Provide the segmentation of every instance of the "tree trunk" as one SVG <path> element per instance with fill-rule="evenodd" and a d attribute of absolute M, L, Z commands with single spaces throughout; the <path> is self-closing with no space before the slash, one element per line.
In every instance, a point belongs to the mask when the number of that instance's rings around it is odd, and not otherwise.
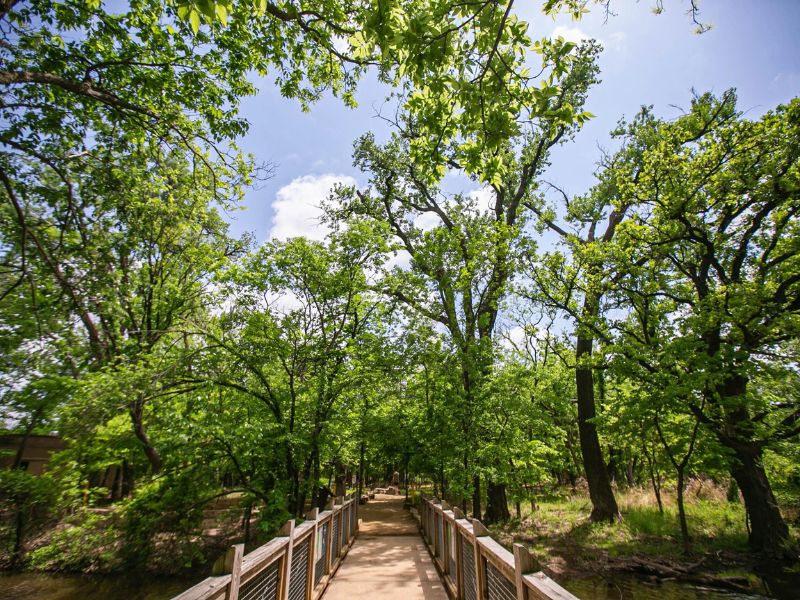
<path fill-rule="evenodd" d="M 338 458 L 335 462 L 335 486 L 334 493 L 335 497 L 342 497 L 346 495 L 345 470 L 344 466 Z"/>
<path fill-rule="evenodd" d="M 481 518 L 481 501 L 480 478 L 478 475 L 473 475 L 473 488 L 472 511 L 473 517 L 479 519 Z"/>
<path fill-rule="evenodd" d="M 591 356 L 593 342 L 592 338 L 578 335 L 576 347 L 576 379 L 578 420 L 580 443 L 592 507 L 590 519 L 595 522 L 604 521 L 612 522 L 620 519 L 620 513 L 610 483 L 603 458 L 596 427 L 593 421 L 596 415 L 594 396 L 594 383 L 592 367 L 588 362 Z"/>
<path fill-rule="evenodd" d="M 468 473 L 468 457 L 467 450 L 464 450 L 463 459 L 463 466 L 464 470 L 463 471 L 465 475 Z M 461 504 L 462 512 L 466 515 L 468 514 L 466 493 L 462 499 Z"/>
<path fill-rule="evenodd" d="M 128 459 L 123 459 L 122 464 L 122 474 L 121 495 L 123 498 L 128 497 L 131 495 L 135 487 L 135 480 L 133 468 L 127 460 Z"/>
<path fill-rule="evenodd" d="M 664 513 L 663 505 L 660 490 L 660 475 L 656 476 L 654 465 L 654 461 L 647 453 L 645 454 L 648 464 L 648 468 L 651 482 L 658 506 L 660 514 L 663 515 Z"/>
<path fill-rule="evenodd" d="M 507 522 L 510 518 L 510 513 L 508 509 L 508 502 L 506 492 L 506 485 L 502 483 L 487 482 L 487 505 L 484 519 L 487 524 L 501 522 Z"/>
<path fill-rule="evenodd" d="M 737 444 L 734 449 L 735 458 L 731 466 L 731 472 L 742 494 L 751 525 L 749 544 L 753 550 L 777 556 L 785 555 L 787 550 L 786 546 L 789 539 L 789 530 L 781 514 L 762 463 L 762 448 L 757 443 L 747 444 Z"/>
<path fill-rule="evenodd" d="M 129 411 L 135 435 L 142 445 L 143 450 L 150 464 L 152 473 L 156 474 L 160 473 L 162 466 L 162 461 L 159 453 L 150 440 L 145 429 L 143 420 L 144 400 L 138 399 L 130 406 Z"/>
<path fill-rule="evenodd" d="M 739 489 L 735 479 L 731 478 L 729 482 L 728 489 L 726 495 L 727 501 L 733 503 L 738 503 L 739 499 Z"/>
<path fill-rule="evenodd" d="M 788 550 L 789 532 L 788 527 L 781 514 L 762 463 L 763 448 L 762 443 L 753 440 L 752 423 L 744 401 L 747 391 L 748 378 L 742 375 L 733 374 L 716 390 L 717 394 L 723 401 L 723 405 L 736 407 L 728 410 L 723 424 L 717 424 L 716 434 L 719 441 L 725 446 L 733 451 L 734 457 L 731 462 L 730 471 L 740 489 L 750 521 L 749 544 L 753 550 L 774 556 L 787 556 L 791 554 Z"/>
<path fill-rule="evenodd" d="M 311 503 L 312 507 L 318 506 L 320 493 L 320 484 L 319 486 L 320 472 L 318 449 L 315 441 L 311 450 L 310 462 L 311 460 Z"/>
<path fill-rule="evenodd" d="M 625 473 L 628 487 L 634 487 L 636 484 L 635 470 L 636 470 L 637 457 L 634 457 L 633 459 L 627 462 L 625 468 Z"/>
<path fill-rule="evenodd" d="M 363 492 L 364 484 L 364 472 L 365 450 L 365 444 L 363 438 L 360 443 L 359 454 L 358 477 L 357 495 L 358 497 L 356 501 L 360 503 Z"/>
<path fill-rule="evenodd" d="M 290 491 L 288 507 L 288 511 L 291 515 L 299 517 L 301 515 L 303 507 L 300 503 L 300 473 L 291 453 L 291 450 L 287 450 L 287 463 L 286 467 L 290 482 Z"/>
<path fill-rule="evenodd" d="M 121 465 L 117 465 L 113 467 L 114 471 L 114 477 L 113 482 L 111 488 L 111 501 L 114 502 L 120 500 L 122 497 L 122 469 Z"/>
<path fill-rule="evenodd" d="M 691 540 L 688 529 L 688 525 L 685 512 L 684 493 L 685 486 L 684 479 L 684 469 L 679 467 L 677 475 L 677 500 L 682 541 L 684 553 L 689 554 L 691 550 Z"/>
<path fill-rule="evenodd" d="M 614 447 L 610 447 L 608 452 L 609 460 L 607 464 L 606 468 L 610 482 L 619 484 L 618 468 L 618 464 L 617 460 L 618 456 L 618 452 Z"/>

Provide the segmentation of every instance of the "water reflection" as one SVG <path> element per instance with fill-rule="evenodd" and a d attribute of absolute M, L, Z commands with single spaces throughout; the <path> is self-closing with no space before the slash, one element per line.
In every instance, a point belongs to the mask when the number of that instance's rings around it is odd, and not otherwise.
<path fill-rule="evenodd" d="M 162 600 L 171 598 L 197 582 L 197 578 L 187 580 L 180 578 L 159 578 L 146 575 L 139 579 L 128 577 L 109 577 L 31 573 L 0 574 L 0 600 L 87 600 L 91 599 Z"/>

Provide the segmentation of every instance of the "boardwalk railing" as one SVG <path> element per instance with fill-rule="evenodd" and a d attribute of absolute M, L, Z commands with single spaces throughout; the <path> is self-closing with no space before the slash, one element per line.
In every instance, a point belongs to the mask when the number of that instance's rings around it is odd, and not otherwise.
<path fill-rule="evenodd" d="M 446 503 L 423 499 L 420 508 L 420 519 L 424 539 L 441 573 L 450 597 L 459 600 L 579 600 L 538 569 L 536 563 L 527 548 L 520 544 L 514 544 L 514 553 L 509 552 L 489 536 L 488 530 L 476 518 L 469 522 L 458 508 L 451 509 Z"/>
<path fill-rule="evenodd" d="M 353 497 L 337 498 L 324 512 L 314 509 L 300 526 L 295 527 L 295 520 L 288 521 L 280 531 L 280 536 L 247 554 L 243 554 L 244 544 L 232 546 L 225 557 L 224 575 L 209 577 L 176 597 L 172 600 L 315 600 L 319 598 L 355 539 L 358 531 L 358 501 Z"/>

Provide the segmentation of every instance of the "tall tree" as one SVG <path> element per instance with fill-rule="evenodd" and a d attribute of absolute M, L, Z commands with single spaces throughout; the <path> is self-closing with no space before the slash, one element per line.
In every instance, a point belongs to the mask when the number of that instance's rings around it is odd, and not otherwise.
<path fill-rule="evenodd" d="M 175 336 L 177 325 L 200 310 L 210 274 L 238 247 L 226 235 L 227 228 L 214 207 L 213 194 L 205 184 L 210 173 L 201 169 L 192 170 L 181 153 L 161 154 L 154 163 L 149 152 L 128 154 L 132 162 L 125 169 L 115 166 L 120 155 L 111 147 L 98 155 L 93 153 L 74 159 L 66 178 L 61 179 L 35 162 L 26 163 L 28 177 L 40 176 L 34 189 L 7 176 L 9 164 L 0 160 L 0 178 L 14 218 L 4 221 L 2 234 L 9 242 L 6 259 L 19 267 L 17 279 L 10 286 L 30 291 L 28 303 L 33 309 L 37 297 L 58 299 L 58 312 L 64 322 L 74 322 L 87 341 L 65 351 L 63 357 L 71 364 L 76 376 L 90 371 L 122 369 L 143 363 L 161 340 Z M 147 386 L 122 391 L 134 431 L 155 473 L 161 469 L 161 458 L 148 437 L 144 420 Z M 54 339 L 55 347 L 62 347 L 58 335 Z"/>
<path fill-rule="evenodd" d="M 729 92 L 718 98 L 706 94 L 693 100 L 691 110 L 672 123 L 660 121 L 654 125 L 659 136 L 646 145 L 642 168 L 633 179 L 625 166 L 618 172 L 624 185 L 619 187 L 621 202 L 637 203 L 636 217 L 627 222 L 620 238 L 627 271 L 625 302 L 635 310 L 634 328 L 621 325 L 627 343 L 635 345 L 625 354 L 638 364 L 643 374 L 669 368 L 669 356 L 681 356 L 680 386 L 692 385 L 693 393 L 685 398 L 691 411 L 731 454 L 731 472 L 743 495 L 751 524 L 750 544 L 756 550 L 782 554 L 789 535 L 763 465 L 764 449 L 782 439 L 795 439 L 800 433 L 800 410 L 794 401 L 770 402 L 752 390 L 751 381 L 777 369 L 792 369 L 800 323 L 800 103 L 797 99 L 755 121 L 743 120 L 735 108 L 735 93 Z"/>
<path fill-rule="evenodd" d="M 549 182 L 543 191 L 555 192 L 556 201 L 549 201 L 547 192 L 531 197 L 525 206 L 536 216 L 537 232 L 545 231 L 555 237 L 556 243 L 539 254 L 529 252 L 526 273 L 529 283 L 521 286 L 521 294 L 535 304 L 542 304 L 552 310 L 560 310 L 574 322 L 574 369 L 576 386 L 578 426 L 582 460 L 592 504 L 591 520 L 596 521 L 615 521 L 620 515 L 604 459 L 596 424 L 598 415 L 595 393 L 595 373 L 598 363 L 595 353 L 595 344 L 598 336 L 603 336 L 606 295 L 614 284 L 616 277 L 607 273 L 612 243 L 621 222 L 625 219 L 630 208 L 630 200 L 620 201 L 615 192 L 619 184 L 614 177 L 615 170 L 608 168 L 601 176 L 601 180 L 592 192 L 584 196 L 572 198 L 558 186 Z M 624 157 L 635 181 L 640 165 L 641 146 L 635 143 L 627 143 L 616 157 Z M 644 112 L 635 122 L 647 121 L 648 115 Z M 613 133 L 617 136 L 624 135 L 624 127 Z"/>
<path fill-rule="evenodd" d="M 352 228 L 332 238 L 327 244 L 299 238 L 264 245 L 225 275 L 225 287 L 232 300 L 223 314 L 199 333 L 206 341 L 198 354 L 193 375 L 187 375 L 186 382 L 200 383 L 250 396 L 264 405 L 271 423 L 268 437 L 283 465 L 272 484 L 288 481 L 288 507 L 291 514 L 301 515 L 309 493 L 317 501 L 323 445 L 330 421 L 337 416 L 345 391 L 358 385 L 360 355 L 367 350 L 364 335 L 372 323 L 377 304 L 367 290 L 366 268 L 374 265 L 378 252 L 374 240 Z"/>
<path fill-rule="evenodd" d="M 595 81 L 597 45 L 588 43 L 575 50 L 572 70 L 561 74 L 559 93 L 548 99 L 528 126 L 527 133 L 505 147 L 501 154 L 482 164 L 480 152 L 465 158 L 470 162 L 462 166 L 456 149 L 449 164 L 490 183 L 484 192 L 451 196 L 432 185 L 411 157 L 416 137 L 416 121 L 410 118 L 388 145 L 380 147 L 369 134 L 356 143 L 355 163 L 371 175 L 372 189 L 365 191 L 343 190 L 345 205 L 340 214 L 352 214 L 377 224 L 395 239 L 400 249 L 410 257 L 410 270 L 397 269 L 380 284 L 384 293 L 446 328 L 459 356 L 463 402 L 463 434 L 472 447 L 464 457 L 464 471 L 474 470 L 473 457 L 480 443 L 475 428 L 481 387 L 492 366 L 492 339 L 502 298 L 515 269 L 517 244 L 524 219 L 524 208 L 548 160 L 550 149 L 571 135 L 577 125 L 563 113 L 580 111 L 588 89 Z M 489 502 L 485 516 L 492 521 L 509 517 L 503 481 L 487 481 Z M 473 512 L 480 516 L 481 497 L 479 479 L 474 473 Z M 505 176 L 498 180 L 497 161 L 509 166 Z M 560 52 L 574 50 L 561 41 L 553 46 Z"/>

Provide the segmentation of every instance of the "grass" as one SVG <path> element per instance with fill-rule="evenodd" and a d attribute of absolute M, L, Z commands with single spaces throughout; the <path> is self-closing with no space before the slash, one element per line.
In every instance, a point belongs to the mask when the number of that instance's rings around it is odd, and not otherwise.
<path fill-rule="evenodd" d="M 725 490 L 707 481 L 695 481 L 688 487 L 686 503 L 688 526 L 692 541 L 692 555 L 684 555 L 675 498 L 669 491 L 664 493 L 664 513 L 660 513 L 651 490 L 644 488 L 634 488 L 620 491 L 616 494 L 622 517 L 622 523 L 609 524 L 588 522 L 591 506 L 588 495 L 555 491 L 535 497 L 536 509 L 531 511 L 530 503 L 523 504 L 522 519 L 515 519 L 494 531 L 500 542 L 510 545 L 513 541 L 525 541 L 542 565 L 550 565 L 553 570 L 602 570 L 609 562 L 634 557 L 688 564 L 703 559 L 721 565 L 748 564 L 745 510 L 742 502 L 728 502 L 725 498 Z M 795 540 L 799 531 L 793 528 Z"/>

